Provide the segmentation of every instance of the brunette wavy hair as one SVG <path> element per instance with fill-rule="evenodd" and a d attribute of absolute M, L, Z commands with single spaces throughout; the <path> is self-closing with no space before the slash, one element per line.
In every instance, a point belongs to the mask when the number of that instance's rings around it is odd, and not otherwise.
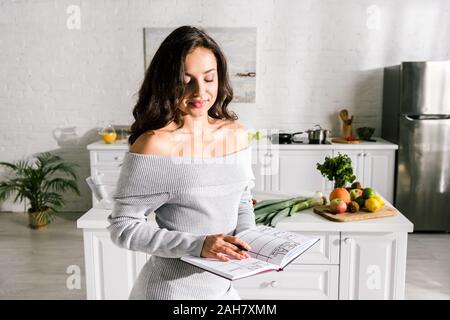
<path fill-rule="evenodd" d="M 228 105 L 233 98 L 233 90 L 230 84 L 225 56 L 220 47 L 205 31 L 192 26 L 183 26 L 172 31 L 162 43 L 156 52 L 147 70 L 139 93 L 138 100 L 133 110 L 133 114 L 135 121 L 131 126 L 131 133 L 127 144 L 132 145 L 143 132 L 159 129 L 167 125 L 170 121 L 174 121 L 179 127 L 183 127 L 183 112 L 177 107 L 185 94 L 184 74 L 185 68 L 184 64 L 186 56 L 196 48 L 201 47 L 211 50 L 217 60 L 218 84 L 218 92 L 216 101 L 208 111 L 210 117 L 218 119 L 238 120 L 237 114 L 228 110 Z"/>

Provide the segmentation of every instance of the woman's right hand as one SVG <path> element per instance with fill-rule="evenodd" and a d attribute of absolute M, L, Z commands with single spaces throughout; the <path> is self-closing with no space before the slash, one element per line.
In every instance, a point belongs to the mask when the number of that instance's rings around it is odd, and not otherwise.
<path fill-rule="evenodd" d="M 213 258 L 221 260 L 226 262 L 230 260 L 227 255 L 237 259 L 243 259 L 250 258 L 250 255 L 236 246 L 236 244 L 248 250 L 252 249 L 245 241 L 237 237 L 220 233 L 222 234 L 208 235 L 205 240 L 203 246 L 201 253 L 201 257 L 208 258 Z"/>

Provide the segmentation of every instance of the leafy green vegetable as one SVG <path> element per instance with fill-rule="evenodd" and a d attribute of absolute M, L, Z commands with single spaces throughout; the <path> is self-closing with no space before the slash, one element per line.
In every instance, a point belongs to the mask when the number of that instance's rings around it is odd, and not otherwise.
<path fill-rule="evenodd" d="M 356 178 L 353 172 L 351 158 L 347 155 L 338 153 L 338 156 L 334 157 L 325 157 L 325 161 L 323 164 L 317 163 L 317 168 L 321 173 L 325 177 L 334 182 L 334 188 L 345 187 L 347 182 L 352 183 Z"/>
<path fill-rule="evenodd" d="M 277 222 L 286 217 L 290 216 L 294 213 L 311 207 L 325 204 L 326 200 L 321 193 L 317 193 L 314 197 L 302 197 L 302 196 L 286 199 L 277 199 L 265 200 L 261 201 L 254 205 L 255 221 L 257 224 L 261 224 L 275 226 Z"/>
<path fill-rule="evenodd" d="M 290 209 L 289 207 L 279 211 L 270 221 L 270 225 L 273 227 L 275 227 L 278 222 L 284 218 L 290 215 L 291 207 Z"/>

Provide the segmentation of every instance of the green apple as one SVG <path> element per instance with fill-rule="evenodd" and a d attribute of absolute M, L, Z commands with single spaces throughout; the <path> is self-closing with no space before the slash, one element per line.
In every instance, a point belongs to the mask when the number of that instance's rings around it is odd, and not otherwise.
<path fill-rule="evenodd" d="M 372 197 L 372 196 L 376 194 L 374 189 L 370 188 L 365 188 L 362 195 L 364 199 L 368 199 Z"/>
<path fill-rule="evenodd" d="M 350 196 L 352 201 L 357 199 L 358 197 L 362 196 L 363 192 L 361 189 L 351 189 L 350 192 Z"/>

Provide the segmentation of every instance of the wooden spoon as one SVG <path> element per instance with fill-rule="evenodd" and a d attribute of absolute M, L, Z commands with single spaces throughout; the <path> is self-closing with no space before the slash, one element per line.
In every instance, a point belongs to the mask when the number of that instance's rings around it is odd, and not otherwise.
<path fill-rule="evenodd" d="M 344 122 L 348 125 L 351 125 L 353 121 L 354 116 L 353 115 Z"/>
<path fill-rule="evenodd" d="M 340 117 L 344 122 L 348 120 L 348 111 L 345 109 L 341 110 L 339 113 Z"/>

